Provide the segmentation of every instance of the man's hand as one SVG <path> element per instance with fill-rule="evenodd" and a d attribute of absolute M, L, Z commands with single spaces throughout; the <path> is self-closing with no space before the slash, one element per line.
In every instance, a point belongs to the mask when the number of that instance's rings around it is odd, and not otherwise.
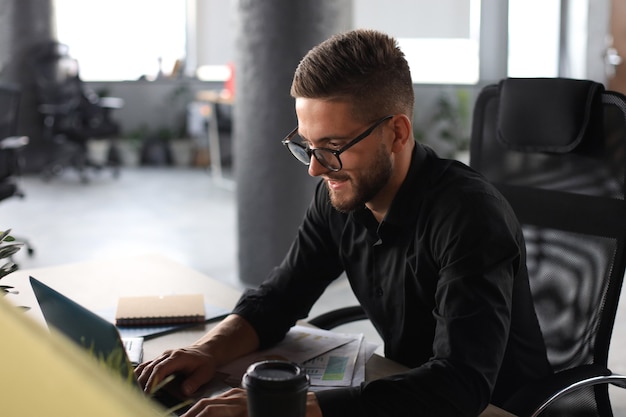
<path fill-rule="evenodd" d="M 190 409 L 181 417 L 209 417 L 213 416 L 224 417 L 248 417 L 247 398 L 245 390 L 238 388 L 234 388 L 221 395 L 211 398 L 205 398 L 200 400 Z"/>
<path fill-rule="evenodd" d="M 240 388 L 236 388 L 216 397 L 199 400 L 183 417 L 249 417 L 247 403 L 246 391 Z M 310 392 L 307 394 L 306 409 L 306 417 L 323 417 L 314 393 Z"/>
<path fill-rule="evenodd" d="M 141 364 L 136 368 L 135 373 L 139 382 L 146 392 L 150 393 L 166 378 L 172 374 L 180 378 L 180 394 L 188 398 L 199 388 L 212 379 L 217 368 L 257 349 L 259 342 L 255 331 L 245 319 L 235 314 L 231 314 L 195 343 L 189 347 L 167 351 L 155 359 Z"/>
<path fill-rule="evenodd" d="M 217 366 L 212 356 L 206 353 L 198 346 L 192 346 L 185 348 L 166 351 L 162 355 L 151 361 L 145 362 L 139 365 L 135 370 L 135 374 L 140 384 L 146 393 L 152 393 L 155 388 L 162 381 L 167 377 L 171 375 L 179 375 L 183 377 L 180 386 L 180 394 L 186 397 L 190 397 L 199 387 L 208 382 L 213 378 Z"/>

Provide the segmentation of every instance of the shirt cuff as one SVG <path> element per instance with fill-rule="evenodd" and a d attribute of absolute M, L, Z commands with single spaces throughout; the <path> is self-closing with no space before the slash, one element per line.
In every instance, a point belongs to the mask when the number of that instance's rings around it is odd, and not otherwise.
<path fill-rule="evenodd" d="M 352 387 L 348 388 L 342 388 L 315 392 L 323 417 L 354 417 L 366 415 L 362 411 L 360 401 L 361 387 Z"/>

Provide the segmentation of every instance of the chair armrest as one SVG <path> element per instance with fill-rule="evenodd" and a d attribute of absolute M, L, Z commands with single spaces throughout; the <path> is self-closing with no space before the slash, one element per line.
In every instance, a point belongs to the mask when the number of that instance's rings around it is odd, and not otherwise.
<path fill-rule="evenodd" d="M 341 325 L 355 321 L 368 319 L 368 318 L 361 306 L 352 306 L 348 307 L 340 308 L 320 315 L 309 320 L 308 323 L 325 330 L 329 330 Z"/>
<path fill-rule="evenodd" d="M 611 383 L 622 388 L 626 388 L 626 376 L 614 374 L 608 369 L 602 366 L 596 365 L 584 365 L 578 367 L 562 371 L 554 374 L 539 381 L 534 382 L 525 387 L 520 390 L 503 405 L 503 408 L 518 416 L 536 416 L 556 400 L 569 393 L 585 387 L 601 384 Z"/>

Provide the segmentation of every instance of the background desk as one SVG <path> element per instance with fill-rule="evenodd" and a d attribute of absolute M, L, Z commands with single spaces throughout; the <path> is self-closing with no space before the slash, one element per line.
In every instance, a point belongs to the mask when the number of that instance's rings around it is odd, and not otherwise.
<path fill-rule="evenodd" d="M 1 280 L 3 284 L 14 286 L 21 293 L 7 295 L 13 303 L 31 307 L 27 314 L 36 320 L 45 323 L 27 278 L 31 275 L 77 302 L 93 311 L 102 311 L 116 307 L 119 296 L 159 295 L 199 293 L 204 295 L 206 303 L 231 310 L 240 296 L 239 291 L 178 263 L 160 256 L 136 256 L 126 258 L 92 261 L 46 268 L 17 271 Z M 165 350 L 189 345 L 201 337 L 214 323 L 207 324 L 146 340 L 144 344 L 144 357 L 148 359 L 156 357 Z M 401 372 L 407 368 L 374 354 L 366 366 L 366 379 L 370 380 Z M 491 405 L 480 417 L 507 417 L 512 415 Z"/>
<path fill-rule="evenodd" d="M 222 148 L 222 141 L 220 137 L 220 132 L 225 130 L 230 132 L 230 148 L 226 154 L 232 160 L 232 154 L 234 150 L 232 132 L 232 107 L 234 104 L 234 100 L 233 96 L 225 97 L 218 92 L 213 90 L 204 90 L 196 93 L 196 100 L 210 104 L 210 110 L 208 124 L 208 141 L 210 157 L 210 169 L 213 179 L 222 185 L 228 184 L 229 188 L 233 186 L 223 175 L 223 168 L 222 159 L 225 154 Z M 221 105 L 224 113 L 228 108 L 230 115 L 230 120 L 220 120 L 220 116 L 225 116 L 219 110 Z"/>

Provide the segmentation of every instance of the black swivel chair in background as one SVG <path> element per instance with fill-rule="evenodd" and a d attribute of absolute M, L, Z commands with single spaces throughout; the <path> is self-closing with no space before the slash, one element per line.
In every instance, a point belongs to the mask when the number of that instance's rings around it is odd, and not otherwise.
<path fill-rule="evenodd" d="M 83 182 L 88 182 L 87 169 L 92 168 L 100 170 L 104 165 L 94 163 L 89 156 L 87 142 L 92 139 L 109 139 L 109 146 L 106 164 L 112 168 L 114 176 L 119 175 L 120 158 L 115 143 L 116 137 L 119 133 L 119 125 L 111 119 L 111 110 L 123 107 L 123 100 L 109 97 L 100 97 L 94 92 L 88 89 L 80 78 L 78 62 L 70 56 L 68 46 L 53 40 L 36 46 L 32 54 L 32 60 L 39 111 L 42 115 L 45 139 L 54 144 L 52 155 L 43 172 L 44 178 L 49 179 L 68 167 L 76 168 Z"/>
<path fill-rule="evenodd" d="M 0 84 L 0 202 L 13 197 L 24 198 L 24 192 L 19 186 L 17 179 L 20 173 L 21 161 L 20 149 L 28 144 L 28 137 L 16 135 L 21 91 L 17 85 Z M 27 240 L 19 237 L 15 237 L 20 241 L 24 243 L 29 255 L 33 256 L 34 250 Z M 10 227 L 10 219 L 3 219 L 3 224 L 0 225 L 0 230 L 4 230 Z"/>
<path fill-rule="evenodd" d="M 470 152 L 470 165 L 485 175 L 507 197 L 524 228 L 531 288 L 549 359 L 555 371 L 554 375 L 521 390 L 503 406 L 517 416 L 613 416 L 608 389 L 609 384 L 626 389 L 626 377 L 615 374 L 608 369 L 608 355 L 626 264 L 626 205 L 624 201 L 626 168 L 626 97 L 618 93 L 604 90 L 603 86 L 592 81 L 564 79 L 509 79 L 483 88 L 475 104 Z M 327 330 L 357 320 L 367 319 L 362 309 L 355 306 L 331 311 L 309 321 Z"/>

